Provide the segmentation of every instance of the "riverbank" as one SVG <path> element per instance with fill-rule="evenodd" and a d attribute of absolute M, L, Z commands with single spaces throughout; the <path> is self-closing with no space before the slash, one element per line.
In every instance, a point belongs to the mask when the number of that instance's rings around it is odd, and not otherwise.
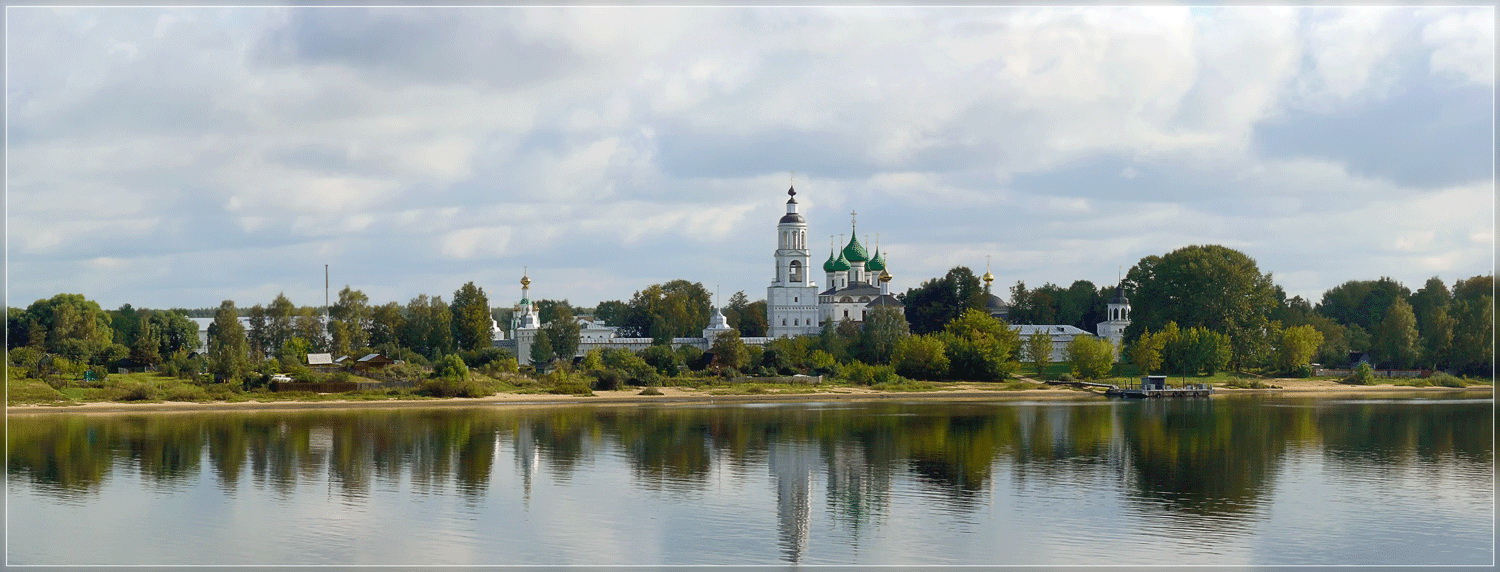
<path fill-rule="evenodd" d="M 595 392 L 590 396 L 513 393 L 500 393 L 482 398 L 286 401 L 200 402 L 154 402 L 140 403 L 96 402 L 68 405 L 13 405 L 6 408 L 8 415 L 75 413 L 113 413 L 304 410 L 384 408 L 515 407 L 598 405 L 642 405 L 881 400 L 991 401 L 1076 400 L 1104 400 L 1103 392 L 1039 385 L 1033 389 L 1001 389 L 998 384 L 951 384 L 938 390 L 916 392 L 882 391 L 859 387 L 832 387 L 809 393 L 777 393 L 726 395 L 691 388 L 659 387 L 661 395 L 641 395 L 639 389 Z M 1493 385 L 1478 385 L 1465 388 L 1417 387 L 1390 385 L 1352 386 L 1326 380 L 1289 379 L 1263 380 L 1276 389 L 1241 389 L 1215 388 L 1216 397 L 1239 395 L 1288 395 L 1323 397 L 1413 394 L 1448 395 L 1467 392 L 1493 394 Z"/>

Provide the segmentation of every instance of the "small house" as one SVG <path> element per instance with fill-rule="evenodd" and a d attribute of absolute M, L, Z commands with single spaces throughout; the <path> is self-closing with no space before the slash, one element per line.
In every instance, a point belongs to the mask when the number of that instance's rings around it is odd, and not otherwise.
<path fill-rule="evenodd" d="M 395 360 L 378 353 L 372 353 L 356 359 L 354 364 L 355 370 L 362 370 L 379 369 L 395 363 Z"/>
<path fill-rule="evenodd" d="M 333 358 L 331 353 L 311 353 L 307 355 L 307 364 L 310 369 L 322 371 L 328 371 L 338 367 Z"/>

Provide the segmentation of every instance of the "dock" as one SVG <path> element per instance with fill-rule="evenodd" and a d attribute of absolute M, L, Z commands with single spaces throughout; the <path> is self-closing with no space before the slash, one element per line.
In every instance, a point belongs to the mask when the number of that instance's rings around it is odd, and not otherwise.
<path fill-rule="evenodd" d="M 1210 397 L 1214 391 L 1209 384 L 1183 384 L 1176 387 L 1167 386 L 1166 376 L 1143 376 L 1139 385 L 1113 386 L 1107 388 L 1105 394 L 1110 397 L 1139 398 L 1188 397 Z"/>

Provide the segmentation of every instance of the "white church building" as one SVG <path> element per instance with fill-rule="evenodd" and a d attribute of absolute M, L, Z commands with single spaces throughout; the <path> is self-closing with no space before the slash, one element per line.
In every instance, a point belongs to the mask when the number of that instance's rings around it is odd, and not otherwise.
<path fill-rule="evenodd" d="M 799 211 L 794 186 L 787 191 L 786 211 L 777 224 L 777 247 L 773 253 L 775 273 L 766 293 L 768 337 L 741 338 L 748 345 L 763 345 L 771 339 L 818 334 L 825 323 L 846 321 L 861 322 L 874 308 L 887 307 L 903 310 L 905 305 L 888 291 L 892 277 L 878 245 L 873 255 L 859 242 L 852 212 L 850 241 L 839 249 L 836 242 L 823 266 L 825 282 L 821 287 L 813 278 L 807 220 Z M 511 350 L 522 364 L 529 364 L 531 346 L 541 326 L 536 308 L 529 298 L 531 279 L 525 274 L 521 279 L 521 300 L 512 319 L 510 337 L 498 332 L 493 344 Z M 653 339 L 618 337 L 618 328 L 587 318 L 579 318 L 581 330 L 578 357 L 595 348 L 622 348 L 637 351 L 650 346 Z M 1098 324 L 1098 335 L 1113 342 L 1118 352 L 1129 319 L 1129 306 L 1122 289 L 1117 289 L 1117 296 L 1109 302 L 1109 320 Z M 1044 333 L 1054 338 L 1054 361 L 1061 361 L 1064 348 L 1075 336 L 1089 333 L 1072 326 L 1046 325 L 1013 325 L 1023 336 Z M 721 311 L 716 306 L 701 337 L 673 338 L 672 346 L 688 345 L 707 350 L 718 335 L 731 329 Z M 1008 310 L 1003 300 L 989 292 L 994 276 L 987 270 L 984 277 L 990 315 L 1004 318 Z"/>

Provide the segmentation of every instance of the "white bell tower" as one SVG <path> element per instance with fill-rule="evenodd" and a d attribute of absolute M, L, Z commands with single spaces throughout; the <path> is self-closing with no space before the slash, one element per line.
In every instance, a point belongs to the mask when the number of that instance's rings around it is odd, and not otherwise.
<path fill-rule="evenodd" d="M 786 213 L 778 223 L 778 246 L 775 252 L 776 274 L 767 294 L 768 334 L 771 338 L 818 333 L 818 291 L 816 283 L 812 279 L 807 238 L 807 226 L 805 218 L 799 214 L 795 188 L 791 187 L 787 192 L 790 197 L 786 203 Z"/>
<path fill-rule="evenodd" d="M 1128 299 L 1124 294 L 1123 281 L 1117 286 L 1116 295 L 1107 304 L 1107 320 L 1096 325 L 1096 330 L 1099 337 L 1109 340 L 1113 344 L 1118 358 L 1122 347 L 1125 331 L 1130 323 L 1130 307 Z"/>

